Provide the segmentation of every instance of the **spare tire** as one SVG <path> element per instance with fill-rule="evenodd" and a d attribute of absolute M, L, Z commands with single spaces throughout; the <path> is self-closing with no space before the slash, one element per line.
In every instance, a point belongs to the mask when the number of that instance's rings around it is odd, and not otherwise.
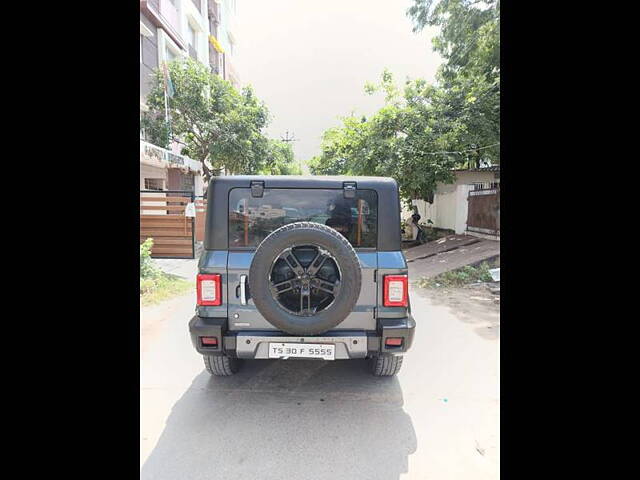
<path fill-rule="evenodd" d="M 352 246 L 344 236 L 328 226 L 311 222 L 297 222 L 283 226 L 267 236 L 257 248 L 249 272 L 249 287 L 254 304 L 267 321 L 284 332 L 296 335 L 312 335 L 324 333 L 342 322 L 352 311 L 358 299 L 361 288 L 361 273 L 359 260 Z"/>

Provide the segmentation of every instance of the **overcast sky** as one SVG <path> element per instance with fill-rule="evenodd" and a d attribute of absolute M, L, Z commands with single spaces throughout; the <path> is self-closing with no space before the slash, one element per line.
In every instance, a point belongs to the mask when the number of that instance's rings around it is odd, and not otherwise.
<path fill-rule="evenodd" d="M 328 128 L 340 124 L 340 117 L 352 113 L 370 115 L 384 103 L 381 95 L 369 96 L 364 93 L 364 85 L 366 81 L 378 82 L 385 66 L 391 70 L 396 80 L 421 77 L 433 82 L 436 70 L 442 59 L 430 49 L 433 30 L 426 30 L 419 34 L 412 33 L 412 23 L 405 13 L 412 1 L 405 0 L 237 0 L 237 22 L 238 36 L 236 66 L 243 85 L 251 84 L 259 97 L 267 104 L 272 116 L 272 122 L 267 132 L 272 138 L 280 138 L 288 129 L 299 141 L 293 143 L 296 159 L 305 161 L 320 153 L 321 134 Z"/>

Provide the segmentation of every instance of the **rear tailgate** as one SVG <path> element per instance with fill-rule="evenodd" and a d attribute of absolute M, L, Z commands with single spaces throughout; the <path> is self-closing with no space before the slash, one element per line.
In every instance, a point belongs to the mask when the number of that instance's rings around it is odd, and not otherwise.
<path fill-rule="evenodd" d="M 227 274 L 227 289 L 229 324 L 229 330 L 235 331 L 242 330 L 278 330 L 259 313 L 249 293 L 246 303 L 242 305 L 241 284 L 243 274 L 248 281 L 249 270 L 254 256 L 254 251 L 230 251 L 228 255 Z M 362 271 L 362 284 L 359 298 L 352 312 L 334 329 L 341 329 L 376 330 L 376 323 L 374 313 L 377 303 L 377 290 L 374 277 L 377 266 L 377 254 L 373 252 L 357 252 Z"/>

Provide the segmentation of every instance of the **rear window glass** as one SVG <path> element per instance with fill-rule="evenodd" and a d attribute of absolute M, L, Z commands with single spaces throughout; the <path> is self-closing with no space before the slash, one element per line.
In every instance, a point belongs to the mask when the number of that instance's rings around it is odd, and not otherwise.
<path fill-rule="evenodd" d="M 263 197 L 259 198 L 252 197 L 250 188 L 235 188 L 230 191 L 229 200 L 229 247 L 256 247 L 272 232 L 284 225 L 301 221 L 310 221 L 330 226 L 344 235 L 354 247 L 376 247 L 377 239 L 377 193 L 373 190 L 357 190 L 355 198 L 345 199 L 343 190 L 333 189 L 265 189 Z"/>

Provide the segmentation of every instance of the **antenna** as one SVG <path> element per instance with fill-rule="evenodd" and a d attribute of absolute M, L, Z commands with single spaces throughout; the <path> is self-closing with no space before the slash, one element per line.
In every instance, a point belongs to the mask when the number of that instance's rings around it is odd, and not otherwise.
<path fill-rule="evenodd" d="M 300 140 L 295 138 L 295 134 L 293 132 L 290 136 L 288 129 L 285 133 L 285 135 L 281 137 L 281 139 L 282 141 L 287 143 L 296 141 Z"/>

